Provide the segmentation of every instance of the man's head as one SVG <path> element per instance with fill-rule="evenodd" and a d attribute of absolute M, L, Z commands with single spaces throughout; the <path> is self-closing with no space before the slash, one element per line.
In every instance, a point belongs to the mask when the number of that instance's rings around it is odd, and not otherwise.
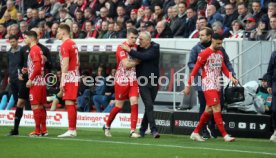
<path fill-rule="evenodd" d="M 172 10 L 173 7 L 172 6 L 168 8 L 167 11 L 167 17 L 171 19 L 174 18 L 173 13 L 173 8 Z"/>
<path fill-rule="evenodd" d="M 19 31 L 18 25 L 16 24 L 12 24 L 10 27 L 10 34 L 13 35 L 18 35 Z"/>
<path fill-rule="evenodd" d="M 18 37 L 13 35 L 12 34 L 9 38 L 10 44 L 12 49 L 13 48 L 17 48 L 18 44 Z"/>
<path fill-rule="evenodd" d="M 132 46 L 133 44 L 134 46 L 138 37 L 138 31 L 136 29 L 132 28 L 131 28 L 127 30 L 127 43 Z"/>
<path fill-rule="evenodd" d="M 150 21 L 146 21 L 148 22 L 145 22 L 145 26 L 147 31 L 150 32 L 154 32 L 155 31 L 154 27 L 154 23 Z"/>
<path fill-rule="evenodd" d="M 44 19 L 45 17 L 45 13 L 46 15 L 45 10 L 40 10 L 38 14 L 39 14 L 39 19 Z"/>
<path fill-rule="evenodd" d="M 83 11 L 79 9 L 77 9 L 76 14 L 75 16 L 77 20 L 81 20 L 83 17 Z M 64 15 L 64 12 L 63 15 L 64 19 L 67 13 Z"/>
<path fill-rule="evenodd" d="M 260 0 L 255 0 L 252 4 L 252 8 L 253 12 L 257 13 L 261 11 L 261 7 Z"/>
<path fill-rule="evenodd" d="M 181 2 L 181 3 L 178 4 L 178 13 L 182 15 L 183 14 L 185 13 L 186 9 L 186 4 Z"/>
<path fill-rule="evenodd" d="M 216 7 L 213 5 L 208 5 L 207 8 L 207 17 L 210 17 L 216 13 Z"/>
<path fill-rule="evenodd" d="M 139 43 L 141 48 L 148 48 L 150 46 L 151 40 L 151 36 L 150 32 L 144 31 L 140 33 L 139 36 Z"/>
<path fill-rule="evenodd" d="M 36 43 L 37 39 L 37 33 L 34 31 L 26 31 L 24 34 L 24 40 L 25 44 L 30 46 L 32 43 Z"/>
<path fill-rule="evenodd" d="M 214 50 L 218 50 L 221 49 L 223 40 L 223 36 L 217 33 L 214 33 L 212 37 L 212 42 L 211 46 Z"/>
<path fill-rule="evenodd" d="M 267 88 L 268 84 L 267 86 L 268 81 L 269 77 L 268 79 L 268 74 L 264 74 L 262 78 L 260 78 L 258 79 L 262 82 L 261 86 L 264 88 Z"/>
<path fill-rule="evenodd" d="M 186 12 L 187 14 L 187 18 L 191 19 L 193 17 L 196 15 L 196 11 L 192 8 L 188 8 Z"/>
<path fill-rule="evenodd" d="M 156 31 L 157 29 L 158 34 L 161 34 L 164 30 L 166 26 L 166 23 L 163 21 L 159 21 L 156 26 Z"/>
<path fill-rule="evenodd" d="M 239 3 L 238 6 L 238 14 L 241 15 L 246 15 L 248 11 L 248 10 L 245 3 Z"/>
<path fill-rule="evenodd" d="M 218 34 L 222 35 L 224 31 L 223 24 L 219 21 L 217 21 L 212 24 L 212 28 L 214 32 L 214 33 L 218 33 Z"/>
<path fill-rule="evenodd" d="M 230 4 L 226 4 L 224 8 L 225 8 L 225 11 L 226 15 L 232 15 L 234 13 L 234 9 L 233 5 L 229 3 Z"/>
<path fill-rule="evenodd" d="M 92 16 L 92 9 L 90 8 L 86 8 L 84 11 L 84 17 L 88 19 L 89 18 Z"/>
<path fill-rule="evenodd" d="M 38 14 L 38 10 L 36 9 L 32 9 L 32 18 L 38 18 L 39 17 Z"/>
<path fill-rule="evenodd" d="M 206 17 L 200 17 L 199 20 L 199 28 L 207 27 L 208 23 L 208 21 Z"/>
<path fill-rule="evenodd" d="M 102 21 L 101 26 L 101 31 L 107 31 L 108 29 L 108 21 Z"/>
<path fill-rule="evenodd" d="M 211 41 L 213 33 L 213 30 L 207 27 L 203 27 L 203 29 L 202 27 L 199 33 L 200 42 L 203 43 L 207 43 Z"/>
<path fill-rule="evenodd" d="M 275 14 L 271 16 L 270 21 L 270 26 L 272 30 L 276 30 L 276 14 Z"/>
<path fill-rule="evenodd" d="M 62 40 L 62 39 L 70 37 L 70 27 L 66 24 L 60 24 L 58 28 L 57 34 L 57 38 L 60 40 Z"/>
<path fill-rule="evenodd" d="M 270 2 L 268 6 L 268 10 L 267 12 L 269 19 L 272 15 L 276 14 L 276 3 L 274 2 Z"/>
<path fill-rule="evenodd" d="M 156 14 L 157 16 L 162 14 L 163 10 L 162 11 L 162 6 L 159 4 L 155 4 L 154 9 L 155 16 Z"/>
<path fill-rule="evenodd" d="M 5 21 L 9 21 L 11 18 L 11 14 L 9 12 L 5 12 L 3 16 L 4 16 Z"/>
<path fill-rule="evenodd" d="M 93 28 L 92 22 L 90 21 L 86 21 L 85 24 L 85 28 L 86 32 L 91 32 Z"/>
<path fill-rule="evenodd" d="M 2 23 L 0 23 L 0 33 L 4 33 L 6 30 L 5 25 Z"/>
<path fill-rule="evenodd" d="M 116 10 L 118 16 L 120 17 L 124 16 L 125 12 L 125 10 L 124 6 L 120 5 L 119 5 Z"/>
<path fill-rule="evenodd" d="M 21 12 L 17 12 L 17 21 L 23 21 L 23 17 L 24 18 L 22 13 Z"/>
<path fill-rule="evenodd" d="M 74 33 L 78 33 L 79 29 L 78 22 L 77 24 L 76 22 L 72 24 L 72 32 Z"/>
<path fill-rule="evenodd" d="M 20 31 L 21 33 L 25 32 L 28 28 L 27 22 L 26 21 L 22 21 L 21 23 L 20 21 Z"/>
<path fill-rule="evenodd" d="M 114 22 L 110 23 L 108 25 L 108 31 L 110 32 L 114 32 Z"/>
<path fill-rule="evenodd" d="M 61 19 L 65 19 L 68 13 L 68 10 L 64 8 L 59 10 L 59 15 Z"/>
<path fill-rule="evenodd" d="M 28 8 L 26 13 L 27 17 L 28 18 L 32 18 L 32 8 Z"/>
<path fill-rule="evenodd" d="M 256 26 L 256 20 L 252 17 L 248 17 L 250 18 L 246 18 L 248 19 L 244 21 L 245 23 L 245 30 L 249 31 L 255 28 Z"/>
<path fill-rule="evenodd" d="M 126 20 L 126 29 L 128 30 L 130 28 L 135 28 L 135 24 L 132 20 L 128 20 L 127 22 Z"/>
<path fill-rule="evenodd" d="M 136 21 L 137 19 L 137 17 L 138 9 L 132 9 L 130 13 L 130 19 Z"/>
<path fill-rule="evenodd" d="M 14 4 L 13 0 L 9 0 L 6 2 L 7 10 L 10 11 L 13 9 L 14 5 Z"/>
<path fill-rule="evenodd" d="M 107 17 L 108 13 L 108 12 L 107 8 L 103 7 L 100 9 L 100 17 L 103 18 Z"/>

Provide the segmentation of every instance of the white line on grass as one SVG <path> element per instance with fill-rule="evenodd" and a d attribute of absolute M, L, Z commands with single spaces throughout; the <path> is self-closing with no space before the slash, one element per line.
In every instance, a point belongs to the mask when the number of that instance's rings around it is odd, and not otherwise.
<path fill-rule="evenodd" d="M 39 137 L 39 139 L 46 139 L 55 140 L 72 141 L 90 142 L 105 143 L 117 144 L 130 145 L 148 146 L 162 147 L 175 148 L 187 149 L 198 150 L 206 150 L 217 151 L 230 152 L 243 153 L 254 154 L 265 155 L 269 155 L 276 156 L 276 153 L 262 152 L 250 151 L 244 150 L 226 149 L 220 149 L 204 147 L 191 147 L 175 145 L 163 144 L 157 144 L 139 143 L 124 142 L 116 141 L 110 141 L 94 140 L 88 139 L 90 140 L 85 139 L 71 138 L 62 138 L 44 137 Z M 16 136 L 19 137 L 29 138 L 31 137 L 25 136 Z"/>

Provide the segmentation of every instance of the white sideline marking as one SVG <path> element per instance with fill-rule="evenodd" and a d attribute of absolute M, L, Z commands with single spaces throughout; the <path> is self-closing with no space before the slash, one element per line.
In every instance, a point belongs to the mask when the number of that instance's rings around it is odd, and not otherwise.
<path fill-rule="evenodd" d="M 106 143 L 116 144 L 131 145 L 148 146 L 162 147 L 175 148 L 187 149 L 198 150 L 204 150 L 219 151 L 230 152 L 243 153 L 254 154 L 265 155 L 269 155 L 276 156 L 276 153 L 262 152 L 250 151 L 244 150 L 226 149 L 219 149 L 204 147 L 190 147 L 175 145 L 163 144 L 157 144 L 139 143 L 122 142 L 118 141 L 108 141 L 96 140 L 92 140 L 73 138 L 62 138 L 44 137 L 38 137 L 38 139 L 46 139 L 55 140 L 72 141 L 89 142 Z M 18 136 L 16 137 L 30 138 L 32 137 L 26 136 Z M 37 138 L 33 138 L 31 139 L 35 139 Z"/>

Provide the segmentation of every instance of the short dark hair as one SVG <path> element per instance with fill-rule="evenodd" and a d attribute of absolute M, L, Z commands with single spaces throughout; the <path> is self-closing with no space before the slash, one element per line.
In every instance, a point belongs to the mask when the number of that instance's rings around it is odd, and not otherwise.
<path fill-rule="evenodd" d="M 213 36 L 213 32 L 214 33 L 212 29 L 208 27 L 204 27 L 199 30 L 201 31 L 205 30 L 206 31 L 206 35 L 209 36 Z"/>
<path fill-rule="evenodd" d="M 212 39 L 217 40 L 223 40 L 224 39 L 223 36 L 217 33 L 214 33 L 212 37 Z"/>
<path fill-rule="evenodd" d="M 14 35 L 10 35 L 9 40 L 15 39 L 17 42 L 18 38 L 18 37 Z"/>
<path fill-rule="evenodd" d="M 130 23 L 134 26 L 135 26 L 135 22 L 130 19 L 126 21 L 126 24 Z"/>
<path fill-rule="evenodd" d="M 129 28 L 127 31 L 127 34 L 130 34 L 131 33 L 135 35 L 138 35 L 138 33 L 137 29 L 133 28 Z"/>
<path fill-rule="evenodd" d="M 65 24 L 60 24 L 58 28 L 63 30 L 67 32 L 69 35 L 70 33 L 70 29 L 69 25 Z"/>
<path fill-rule="evenodd" d="M 29 37 L 34 38 L 36 41 L 38 38 L 37 33 L 34 31 L 27 31 L 23 33 L 25 34 L 25 35 Z"/>

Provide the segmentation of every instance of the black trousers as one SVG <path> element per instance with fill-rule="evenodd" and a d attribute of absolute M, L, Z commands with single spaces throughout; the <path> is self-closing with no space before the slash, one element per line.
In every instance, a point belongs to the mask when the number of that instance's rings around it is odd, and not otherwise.
<path fill-rule="evenodd" d="M 14 97 L 15 105 L 17 105 L 18 97 L 19 89 L 19 85 L 18 80 L 10 80 L 10 84 L 13 97 Z"/>
<path fill-rule="evenodd" d="M 140 95 L 144 103 L 145 107 L 145 112 L 142 120 L 141 127 L 140 131 L 146 131 L 148 127 L 148 123 L 150 126 L 151 132 L 156 131 L 157 131 L 156 125 L 155 122 L 153 107 L 154 105 L 154 101 L 156 97 L 158 90 L 158 86 L 146 85 L 144 86 L 139 86 L 139 89 Z"/>

